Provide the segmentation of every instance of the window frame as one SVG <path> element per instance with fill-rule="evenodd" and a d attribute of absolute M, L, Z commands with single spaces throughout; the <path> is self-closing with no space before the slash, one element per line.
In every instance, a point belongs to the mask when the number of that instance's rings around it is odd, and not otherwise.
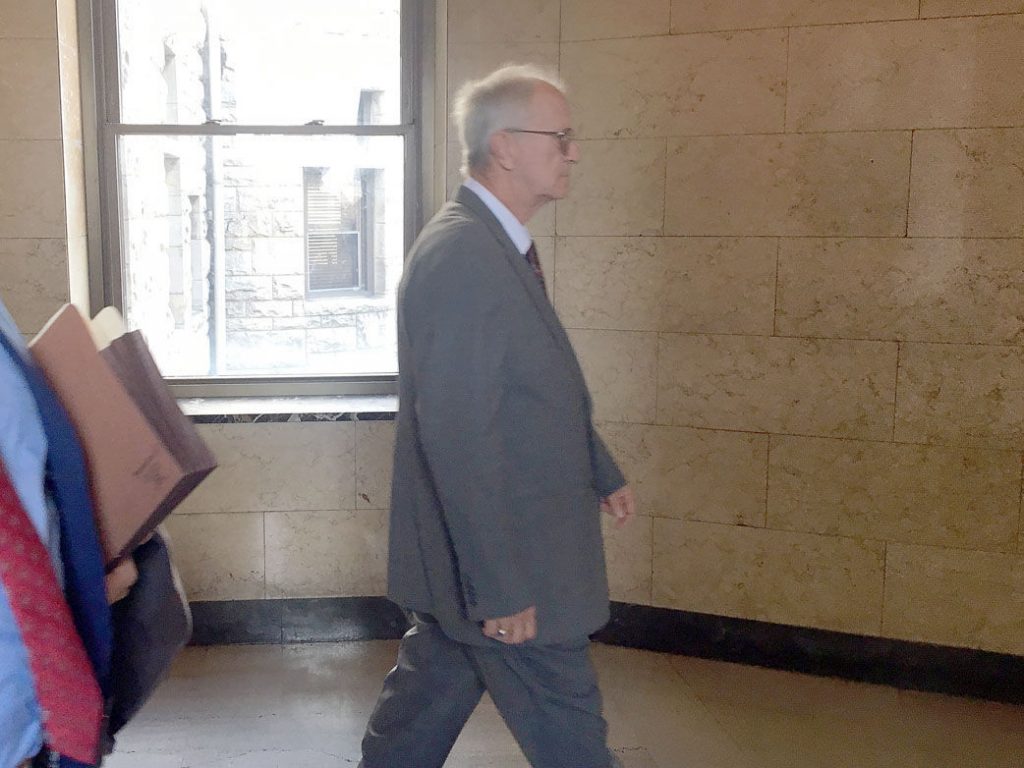
<path fill-rule="evenodd" d="M 116 12 L 118 0 L 83 0 L 79 4 L 79 42 L 82 90 L 83 150 L 85 165 L 89 297 L 93 308 L 111 305 L 124 312 L 120 185 L 118 175 L 117 143 L 120 137 L 137 135 L 200 136 L 401 136 L 404 141 L 404 258 L 433 207 L 434 183 L 435 24 L 436 0 L 400 0 L 401 21 L 400 39 L 401 65 L 400 123 L 382 125 L 353 125 L 325 124 L 319 121 L 303 125 L 262 125 L 209 123 L 194 125 L 139 124 L 121 123 Z M 175 377 L 166 379 L 174 395 L 183 398 L 360 395 L 392 395 L 397 393 L 397 374 L 363 375 L 311 375 Z M 222 272 L 214 276 L 222 284 Z"/>

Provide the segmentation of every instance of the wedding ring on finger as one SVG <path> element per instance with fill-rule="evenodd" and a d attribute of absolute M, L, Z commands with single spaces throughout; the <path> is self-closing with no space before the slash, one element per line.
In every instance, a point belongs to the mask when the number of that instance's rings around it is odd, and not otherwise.
<path fill-rule="evenodd" d="M 496 634 L 500 637 L 504 637 L 508 635 L 508 631 L 504 629 L 499 628 L 498 630 L 497 628 Z"/>

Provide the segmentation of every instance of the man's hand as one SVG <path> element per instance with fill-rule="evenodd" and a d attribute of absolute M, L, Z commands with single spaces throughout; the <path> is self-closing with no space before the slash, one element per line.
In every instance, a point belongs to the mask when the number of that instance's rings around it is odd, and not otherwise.
<path fill-rule="evenodd" d="M 510 645 L 517 645 L 536 638 L 537 633 L 536 608 L 532 606 L 512 616 L 485 620 L 482 629 L 483 634 L 488 637 Z"/>
<path fill-rule="evenodd" d="M 615 527 L 622 528 L 630 519 L 636 515 L 636 505 L 634 495 L 629 485 L 625 485 L 602 500 L 601 505 L 602 511 L 616 518 Z"/>
<path fill-rule="evenodd" d="M 138 577 L 138 573 L 133 557 L 127 557 L 105 576 L 105 582 L 108 604 L 112 604 L 126 597 L 131 588 L 135 583 Z"/>

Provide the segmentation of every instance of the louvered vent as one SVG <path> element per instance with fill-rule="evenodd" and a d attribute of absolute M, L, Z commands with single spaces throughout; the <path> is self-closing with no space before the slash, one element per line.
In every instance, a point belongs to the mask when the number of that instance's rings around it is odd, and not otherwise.
<path fill-rule="evenodd" d="M 318 168 L 305 168 L 304 175 L 307 286 L 310 292 L 332 291 L 356 289 L 361 286 L 360 271 L 360 243 L 359 232 L 344 226 L 343 202 L 341 196 L 323 185 L 323 170 Z"/>

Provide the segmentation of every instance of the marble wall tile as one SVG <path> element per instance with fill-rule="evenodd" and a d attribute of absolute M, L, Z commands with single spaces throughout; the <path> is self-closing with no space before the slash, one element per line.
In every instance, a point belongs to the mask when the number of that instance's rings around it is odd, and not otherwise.
<path fill-rule="evenodd" d="M 68 291 L 71 302 L 75 304 L 86 314 L 92 316 L 89 287 L 88 241 L 86 235 L 72 237 L 67 240 L 67 269 Z"/>
<path fill-rule="evenodd" d="M 82 120 L 82 99 L 80 79 L 80 56 L 76 39 L 66 43 L 62 40 L 59 45 L 61 132 L 65 140 L 81 143 L 83 139 Z"/>
<path fill-rule="evenodd" d="M 66 217 L 66 230 L 69 238 L 76 238 L 87 236 L 87 229 L 85 163 L 83 142 L 67 138 L 62 142 L 65 186 L 64 193 Z"/>
<path fill-rule="evenodd" d="M 898 542 L 1001 551 L 1015 551 L 1020 513 L 1021 457 L 1012 452 L 778 436 L 772 436 L 768 488 L 768 528 Z"/>
<path fill-rule="evenodd" d="M 1024 614 L 1024 556 L 962 550 L 890 544 L 887 553 L 883 631 L 886 636 L 958 647 L 967 647 L 1020 655 L 1024 653 L 1024 635 L 1021 631 L 1021 618 Z"/>
<path fill-rule="evenodd" d="M 60 89 L 56 41 L 49 39 L 0 39 L 0 105 L 0 137 L 7 139 L 59 139 L 61 135 Z"/>
<path fill-rule="evenodd" d="M 57 23 L 56 4 L 47 0 L 37 0 L 33 2 L 25 2 L 25 0 L 0 0 L 0 39 L 23 38 L 40 38 L 57 39 Z"/>
<path fill-rule="evenodd" d="M 893 339 L 921 341 L 1008 344 L 1024 344 L 1024 283 L 1020 279 L 1024 240 L 964 239 L 786 239 L 781 242 L 775 331 L 788 336 Z"/>
<path fill-rule="evenodd" d="M 355 459 L 356 509 L 386 509 L 390 507 L 392 473 L 394 459 L 395 421 L 366 421 L 355 423 Z"/>
<path fill-rule="evenodd" d="M 620 528 L 615 528 L 614 519 L 607 515 L 602 515 L 602 522 L 610 596 L 612 600 L 643 605 L 651 604 L 652 576 L 652 545 L 653 521 L 651 517 L 639 515 Z"/>
<path fill-rule="evenodd" d="M 658 423 L 748 431 L 885 440 L 891 438 L 896 374 L 897 348 L 896 343 L 731 336 L 661 335 L 659 347 L 658 394 Z"/>
<path fill-rule="evenodd" d="M 1024 237 L 1024 174 L 1021 170 L 1021 159 L 1024 155 L 1024 128 L 946 131 L 923 131 L 915 134 L 909 212 L 909 237 Z"/>
<path fill-rule="evenodd" d="M 215 424 L 200 425 L 199 430 L 221 464 L 185 502 L 182 509 L 187 512 L 320 510 L 351 509 L 355 507 L 355 424 L 351 422 L 304 422 L 294 423 Z"/>
<path fill-rule="evenodd" d="M 774 238 L 666 238 L 572 237 L 558 240 L 558 281 L 555 301 L 564 322 L 570 327 L 770 335 L 773 328 L 777 242 Z"/>
<path fill-rule="evenodd" d="M 656 411 L 657 351 L 657 334 L 610 331 L 570 330 L 569 335 L 583 371 L 593 400 L 595 419 L 609 421 L 652 422 Z"/>
<path fill-rule="evenodd" d="M 766 30 L 751 32 L 681 36 L 665 36 L 562 44 L 561 69 L 575 105 L 577 133 L 584 138 L 628 138 L 696 134 L 763 133 L 782 131 L 785 117 L 786 30 Z"/>
<path fill-rule="evenodd" d="M 1009 449 L 1024 449 L 1024 390 L 1020 387 L 1024 376 L 1024 349 L 965 345 L 907 343 L 901 346 L 897 400 L 895 439 L 899 441 L 979 446 Z"/>
<path fill-rule="evenodd" d="M 798 29 L 792 31 L 787 109 L 787 128 L 796 131 L 947 128 L 1021 124 L 1024 120 L 1024 89 L 1006 86 L 1024 80 L 1024 16 L 903 22 Z"/>
<path fill-rule="evenodd" d="M 845 133 L 825 134 L 709 137 L 669 139 L 665 235 L 903 236 L 906 228 L 906 203 L 910 164 L 911 133 Z"/>
<path fill-rule="evenodd" d="M 720 432 L 668 426 L 608 423 L 600 425 L 600 433 L 635 492 L 640 513 L 654 517 L 692 520 L 744 526 L 764 526 L 768 451 L 768 436 L 733 432 Z"/>
<path fill-rule="evenodd" d="M 57 28 L 57 36 L 61 41 L 77 43 L 79 7 L 80 3 L 82 7 L 81 13 L 86 14 L 90 12 L 85 0 L 56 0 Z"/>
<path fill-rule="evenodd" d="M 536 237 L 554 237 L 556 230 L 556 221 L 557 203 L 549 203 L 536 214 L 527 224 L 529 231 Z"/>
<path fill-rule="evenodd" d="M 0 203 L 0 238 L 67 238 L 65 225 L 62 148 L 60 140 L 12 140 L 0 139 Z"/>
<path fill-rule="evenodd" d="M 189 600 L 227 600 L 260 599 L 265 597 L 264 571 L 264 515 L 257 513 L 246 513 L 183 515 L 174 513 L 165 522 L 170 537 L 175 563 L 180 573 Z"/>
<path fill-rule="evenodd" d="M 556 214 L 556 233 L 562 235 L 661 235 L 663 225 L 665 194 L 665 139 L 645 139 L 640 140 L 600 140 L 580 142 L 581 161 L 573 170 L 572 189 L 568 197 L 558 203 Z"/>
<path fill-rule="evenodd" d="M 82 137 L 82 93 L 78 43 L 79 23 L 79 0 L 56 0 L 57 22 L 57 38 L 60 72 L 60 113 L 63 124 L 63 135 L 79 141 Z M 88 5 L 83 3 L 81 12 L 86 15 L 91 12 Z"/>
<path fill-rule="evenodd" d="M 888 20 L 918 18 L 918 0 L 859 0 L 853 3 L 846 0 L 672 0 L 672 32 L 677 33 L 712 30 L 724 30 Z"/>
<path fill-rule="evenodd" d="M 504 0 L 447 0 L 448 21 L 447 32 L 450 43 L 485 42 L 531 42 L 536 41 L 557 42 L 559 38 L 560 0 L 518 0 L 511 2 Z"/>
<path fill-rule="evenodd" d="M 12 315 L 22 333 L 31 334 L 37 333 L 61 305 L 69 301 L 68 260 L 67 241 L 63 239 L 0 239 L 0 297 Z"/>
<path fill-rule="evenodd" d="M 626 4 L 618 0 L 561 0 L 561 41 L 569 41 L 644 36 L 668 34 L 670 30 L 670 0 L 647 0 L 641 3 Z"/>
<path fill-rule="evenodd" d="M 487 42 L 461 43 L 451 42 L 448 49 L 448 110 L 450 115 L 456 93 L 467 81 L 485 76 L 496 69 L 507 64 L 534 64 L 545 68 L 553 72 L 557 72 L 559 61 L 559 47 L 557 42 Z M 457 140 L 457 134 L 453 131 L 452 138 Z"/>
<path fill-rule="evenodd" d="M 268 597 L 374 596 L 386 593 L 387 539 L 387 513 L 381 510 L 351 511 L 275 512 L 266 514 L 266 576 Z"/>
<path fill-rule="evenodd" d="M 1024 0 L 921 0 L 921 17 L 934 17 L 959 16 L 995 14 L 1024 13 Z"/>
<path fill-rule="evenodd" d="M 704 523 L 654 520 L 654 568 L 653 601 L 654 606 L 877 636 L 880 631 L 885 544 L 879 542 Z"/>

